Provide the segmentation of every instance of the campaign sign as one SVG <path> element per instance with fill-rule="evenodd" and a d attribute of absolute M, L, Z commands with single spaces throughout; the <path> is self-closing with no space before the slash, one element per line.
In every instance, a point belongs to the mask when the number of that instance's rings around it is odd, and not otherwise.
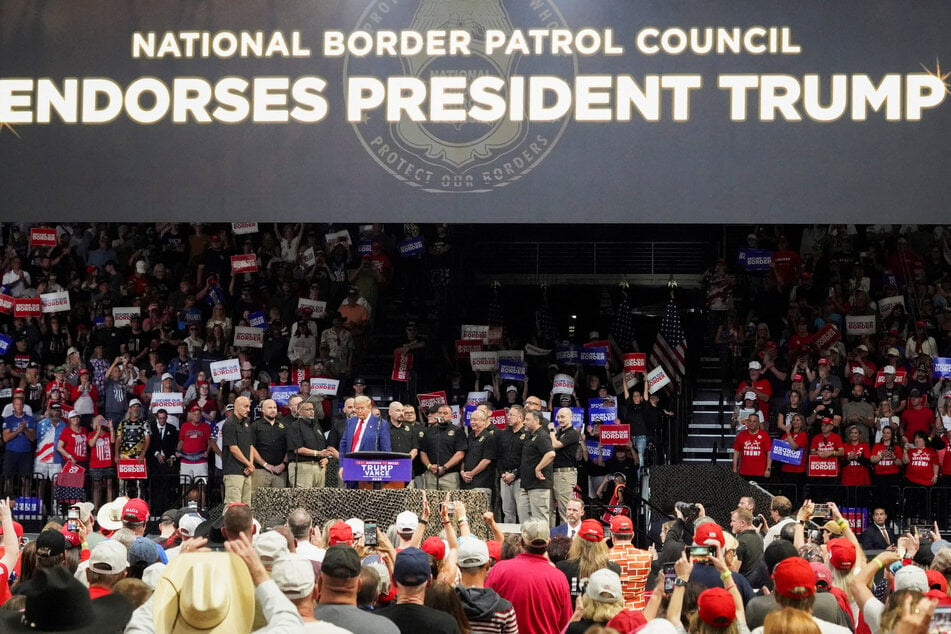
<path fill-rule="evenodd" d="M 263 310 L 250 313 L 248 316 L 248 322 L 250 327 L 259 328 L 266 328 L 265 320 L 265 316 Z"/>
<path fill-rule="evenodd" d="M 471 339 L 461 339 L 455 341 L 456 357 L 458 359 L 468 359 L 471 352 L 481 352 L 483 344 L 481 340 Z"/>
<path fill-rule="evenodd" d="M 574 390 L 574 379 L 570 375 L 564 374 L 556 374 L 553 381 L 552 394 L 572 394 Z"/>
<path fill-rule="evenodd" d="M 39 497 L 19 497 L 15 499 L 12 509 L 13 517 L 22 517 L 34 515 L 40 515 L 42 512 L 42 504 Z"/>
<path fill-rule="evenodd" d="M 941 357 L 936 357 L 933 361 L 933 378 L 951 378 L 951 358 Z"/>
<path fill-rule="evenodd" d="M 298 385 L 288 385 L 284 386 L 271 384 L 270 389 L 270 398 L 274 400 L 279 406 L 286 406 L 290 397 L 300 391 Z"/>
<path fill-rule="evenodd" d="M 611 424 L 600 426 L 600 441 L 602 445 L 627 445 L 630 441 L 630 426 L 621 424 Z"/>
<path fill-rule="evenodd" d="M 55 228 L 43 227 L 35 227 L 30 230 L 29 242 L 30 246 L 45 247 L 52 247 L 57 245 L 57 236 Z"/>
<path fill-rule="evenodd" d="M 614 454 L 614 446 L 601 446 L 599 451 L 599 443 L 592 440 L 586 440 L 585 445 L 589 458 L 593 460 L 598 458 L 600 453 L 600 459 L 605 460 L 610 459 Z"/>
<path fill-rule="evenodd" d="M 452 424 L 457 427 L 461 425 L 461 408 L 457 405 L 452 405 L 450 406 L 452 413 Z"/>
<path fill-rule="evenodd" d="M 849 335 L 855 335 L 874 334 L 876 331 L 876 315 L 846 315 L 846 330 Z"/>
<path fill-rule="evenodd" d="M 313 247 L 309 247 L 301 253 L 301 260 L 302 264 L 306 267 L 311 267 L 316 265 L 316 258 Z"/>
<path fill-rule="evenodd" d="M 604 407 L 600 407 L 596 408 L 589 408 L 589 424 L 612 424 L 617 418 L 617 412 L 616 408 Z"/>
<path fill-rule="evenodd" d="M 12 343 L 12 339 L 5 335 L 0 334 L 0 355 L 5 355 L 9 350 Z"/>
<path fill-rule="evenodd" d="M 228 359 L 221 361 L 210 363 L 211 378 L 213 383 L 219 383 L 222 381 L 239 381 L 241 378 L 239 359 Z"/>
<path fill-rule="evenodd" d="M 0 313 L 10 314 L 14 309 L 15 301 L 12 296 L 0 293 Z"/>
<path fill-rule="evenodd" d="M 334 396 L 337 394 L 339 386 L 339 380 L 328 378 L 311 378 L 310 381 L 311 393 L 329 396 Z"/>
<path fill-rule="evenodd" d="M 32 298 L 16 298 L 14 301 L 14 308 L 13 313 L 14 317 L 22 317 L 26 318 L 33 317 L 39 317 L 41 314 L 41 301 L 39 297 L 34 297 Z"/>
<path fill-rule="evenodd" d="M 585 365 L 596 366 L 602 367 L 607 365 L 607 347 L 598 346 L 596 347 L 585 347 L 580 350 L 580 362 Z"/>
<path fill-rule="evenodd" d="M 396 352 L 394 355 L 394 361 L 391 376 L 391 380 L 405 382 L 409 381 L 409 373 L 412 367 L 413 355 Z"/>
<path fill-rule="evenodd" d="M 525 354 L 523 350 L 500 350 L 498 352 L 500 363 L 504 360 L 519 361 L 519 362 L 524 361 Z"/>
<path fill-rule="evenodd" d="M 584 425 L 584 408 L 573 407 L 569 408 L 572 414 L 572 426 L 578 431 L 582 433 Z"/>
<path fill-rule="evenodd" d="M 466 340 L 478 340 L 487 343 L 489 326 L 487 325 L 473 325 L 465 324 L 461 326 L 461 339 Z"/>
<path fill-rule="evenodd" d="M 658 391 L 671 382 L 671 379 L 667 376 L 663 366 L 659 366 L 647 374 L 648 391 L 651 395 Z"/>
<path fill-rule="evenodd" d="M 467 394 L 466 405 L 469 406 L 474 406 L 487 401 L 488 393 L 484 391 L 474 391 Z"/>
<path fill-rule="evenodd" d="M 298 311 L 307 310 L 311 310 L 311 316 L 318 319 L 326 316 L 326 301 L 314 300 L 306 298 L 299 298 L 298 305 Z"/>
<path fill-rule="evenodd" d="M 336 243 L 342 243 L 348 246 L 352 245 L 352 241 L 348 230 L 342 230 L 337 232 L 325 234 L 325 243 L 329 251 Z"/>
<path fill-rule="evenodd" d="M 365 459 L 341 458 L 341 463 L 344 481 L 399 482 L 407 482 L 412 480 L 412 459 Z"/>
<path fill-rule="evenodd" d="M 575 365 L 578 363 L 580 355 L 580 348 L 572 344 L 557 344 L 555 350 L 555 358 L 559 363 L 569 365 Z"/>
<path fill-rule="evenodd" d="M 780 440 L 773 440 L 770 455 L 772 461 L 799 466 L 802 462 L 806 450 L 802 447 L 797 450 L 792 450 L 787 442 Z"/>
<path fill-rule="evenodd" d="M 829 323 L 814 334 L 810 341 L 810 345 L 814 346 L 817 350 L 824 350 L 830 347 L 841 339 L 841 335 L 839 331 L 833 324 Z"/>
<path fill-rule="evenodd" d="M 256 254 L 243 254 L 241 255 L 234 255 L 230 257 L 232 273 L 236 274 L 241 274 L 257 272 L 258 270 Z"/>
<path fill-rule="evenodd" d="M 502 345 L 502 337 L 503 331 L 502 327 L 498 326 L 490 326 L 487 332 L 486 339 L 486 345 Z"/>
<path fill-rule="evenodd" d="M 883 317 L 889 316 L 895 306 L 900 306 L 904 307 L 904 297 L 900 295 L 890 297 L 886 297 L 878 300 L 878 307 L 879 315 Z"/>
<path fill-rule="evenodd" d="M 468 404 L 463 407 L 462 416 L 463 422 L 466 427 L 469 427 L 472 413 L 477 409 L 478 405 L 472 405 Z"/>
<path fill-rule="evenodd" d="M 897 369 L 895 375 L 895 383 L 901 385 L 907 385 L 907 370 L 903 369 Z M 883 371 L 879 371 L 876 375 L 875 387 L 877 387 L 885 383 L 885 376 Z"/>
<path fill-rule="evenodd" d="M 623 359 L 625 372 L 635 373 L 636 372 L 646 372 L 646 353 L 629 353 L 624 355 Z"/>
<path fill-rule="evenodd" d="M 141 308 L 134 306 L 132 307 L 113 307 L 112 312 L 115 327 L 119 327 L 130 326 L 132 316 L 141 316 Z"/>
<path fill-rule="evenodd" d="M 499 375 L 502 380 L 524 381 L 526 377 L 526 364 L 523 362 L 508 360 L 500 360 L 499 365 Z"/>
<path fill-rule="evenodd" d="M 40 294 L 41 310 L 42 313 L 56 313 L 70 310 L 70 300 L 68 291 L 61 291 L 59 292 Z"/>
<path fill-rule="evenodd" d="M 261 328 L 236 326 L 234 330 L 234 345 L 238 347 L 242 347 L 263 348 L 263 333 Z"/>
<path fill-rule="evenodd" d="M 231 223 L 233 234 L 239 235 L 257 233 L 258 231 L 258 223 L 254 222 L 245 222 L 241 223 Z"/>
<path fill-rule="evenodd" d="M 147 474 L 146 463 L 144 458 L 138 459 L 119 459 L 117 463 L 117 473 L 118 479 L 147 479 Z"/>
<path fill-rule="evenodd" d="M 738 253 L 737 263 L 748 271 L 765 271 L 770 269 L 772 265 L 772 252 L 764 250 L 748 248 L 741 248 Z"/>
<path fill-rule="evenodd" d="M 597 408 L 616 408 L 617 404 L 613 396 L 607 396 L 602 398 L 600 397 L 588 398 L 588 409 Z"/>
<path fill-rule="evenodd" d="M 309 367 L 292 367 L 290 371 L 289 380 L 293 383 L 298 385 L 303 382 L 309 382 L 310 375 L 310 371 Z"/>
<path fill-rule="evenodd" d="M 485 352 L 470 352 L 470 363 L 473 371 L 480 372 L 492 372 L 497 370 L 499 366 L 498 352 L 493 351 Z"/>
<path fill-rule="evenodd" d="M 425 246 L 423 236 L 416 236 L 398 243 L 398 248 L 399 252 L 402 257 L 411 257 L 423 254 L 425 251 Z"/>
<path fill-rule="evenodd" d="M 150 411 L 154 413 L 159 409 L 164 409 L 171 414 L 183 413 L 183 397 L 181 392 L 154 392 L 150 404 Z"/>
<path fill-rule="evenodd" d="M 489 423 L 500 429 L 504 429 L 507 425 L 507 419 L 506 410 L 502 409 L 492 411 Z"/>
<path fill-rule="evenodd" d="M 417 394 L 417 397 L 420 409 L 428 410 L 439 405 L 448 403 L 446 394 L 443 390 L 438 392 Z"/>
<path fill-rule="evenodd" d="M 359 243 L 357 249 L 358 253 L 362 256 L 366 256 L 371 255 L 372 251 L 372 241 L 364 240 Z"/>
<path fill-rule="evenodd" d="M 837 478 L 839 475 L 839 461 L 837 457 L 833 456 L 822 458 L 816 455 L 809 457 L 807 476 L 812 477 L 822 477 Z"/>

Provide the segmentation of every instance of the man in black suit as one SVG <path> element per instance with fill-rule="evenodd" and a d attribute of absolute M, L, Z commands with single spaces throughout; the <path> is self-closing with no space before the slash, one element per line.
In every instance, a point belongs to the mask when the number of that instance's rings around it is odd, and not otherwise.
<path fill-rule="evenodd" d="M 872 523 L 868 525 L 862 533 L 859 539 L 862 548 L 866 551 L 873 551 L 884 550 L 896 544 L 896 535 L 887 527 L 887 514 L 884 508 L 880 507 L 874 507 L 872 514 Z"/>
<path fill-rule="evenodd" d="M 168 412 L 164 409 L 157 409 L 154 420 L 150 422 L 150 433 L 151 439 L 146 456 L 148 475 L 151 491 L 150 505 L 158 514 L 169 508 L 182 506 L 175 498 L 179 483 L 172 477 L 177 475 L 177 467 L 175 463 L 179 438 L 178 429 L 168 421 Z"/>

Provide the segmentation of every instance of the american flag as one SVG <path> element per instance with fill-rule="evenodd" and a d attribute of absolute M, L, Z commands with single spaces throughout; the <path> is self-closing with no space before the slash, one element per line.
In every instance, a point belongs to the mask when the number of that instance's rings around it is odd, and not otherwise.
<path fill-rule="evenodd" d="M 678 304 L 672 298 L 666 306 L 656 341 L 651 353 L 651 358 L 654 364 L 662 366 L 666 374 L 675 383 L 684 375 L 687 343 L 681 323 Z"/>

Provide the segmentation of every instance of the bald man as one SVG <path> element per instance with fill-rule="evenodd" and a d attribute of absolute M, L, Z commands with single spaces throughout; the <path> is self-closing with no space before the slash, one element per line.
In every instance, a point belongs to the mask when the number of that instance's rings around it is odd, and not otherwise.
<path fill-rule="evenodd" d="M 287 442 L 287 426 L 279 417 L 278 407 L 276 401 L 272 399 L 266 399 L 261 402 L 261 417 L 252 422 L 253 439 L 252 444 L 257 456 L 255 460 L 255 470 L 252 476 L 252 492 L 260 487 L 285 488 L 287 484 L 286 476 L 288 447 Z"/>
<path fill-rule="evenodd" d="M 227 417 L 222 425 L 222 468 L 224 488 L 224 506 L 236 502 L 241 502 L 250 505 L 252 492 L 252 476 L 256 469 L 255 465 L 260 460 L 254 447 L 254 433 L 249 416 L 251 403 L 249 398 L 242 396 L 235 399 L 233 412 Z"/>
<path fill-rule="evenodd" d="M 573 491 L 577 481 L 577 454 L 581 440 L 579 432 L 572 426 L 572 411 L 568 408 L 559 408 L 556 413 L 556 422 L 549 427 L 552 446 L 556 453 L 553 463 L 554 477 L 553 492 L 562 524 L 569 520 L 567 509 L 568 502 L 573 498 Z"/>

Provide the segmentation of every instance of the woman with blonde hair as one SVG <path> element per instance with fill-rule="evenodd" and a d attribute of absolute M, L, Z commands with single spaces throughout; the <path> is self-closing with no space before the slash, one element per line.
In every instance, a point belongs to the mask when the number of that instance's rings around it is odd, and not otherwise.
<path fill-rule="evenodd" d="M 814 619 L 805 611 L 789 607 L 785 607 L 766 616 L 764 624 L 763 634 L 820 634 L 820 630 Z"/>
<path fill-rule="evenodd" d="M 585 590 L 568 626 L 565 634 L 583 634 L 594 626 L 607 626 L 619 632 L 631 632 L 646 624 L 646 618 L 638 611 L 626 609 L 619 575 L 611 570 L 601 569 L 596 571 L 589 577 Z"/>
<path fill-rule="evenodd" d="M 609 550 L 604 541 L 604 532 L 601 523 L 594 519 L 589 519 L 582 522 L 573 540 L 566 559 L 557 563 L 556 567 L 566 575 L 572 600 L 575 600 L 583 591 L 584 580 L 588 579 L 596 571 L 606 568 L 620 575 L 620 567 L 614 562 L 609 561 Z"/>

